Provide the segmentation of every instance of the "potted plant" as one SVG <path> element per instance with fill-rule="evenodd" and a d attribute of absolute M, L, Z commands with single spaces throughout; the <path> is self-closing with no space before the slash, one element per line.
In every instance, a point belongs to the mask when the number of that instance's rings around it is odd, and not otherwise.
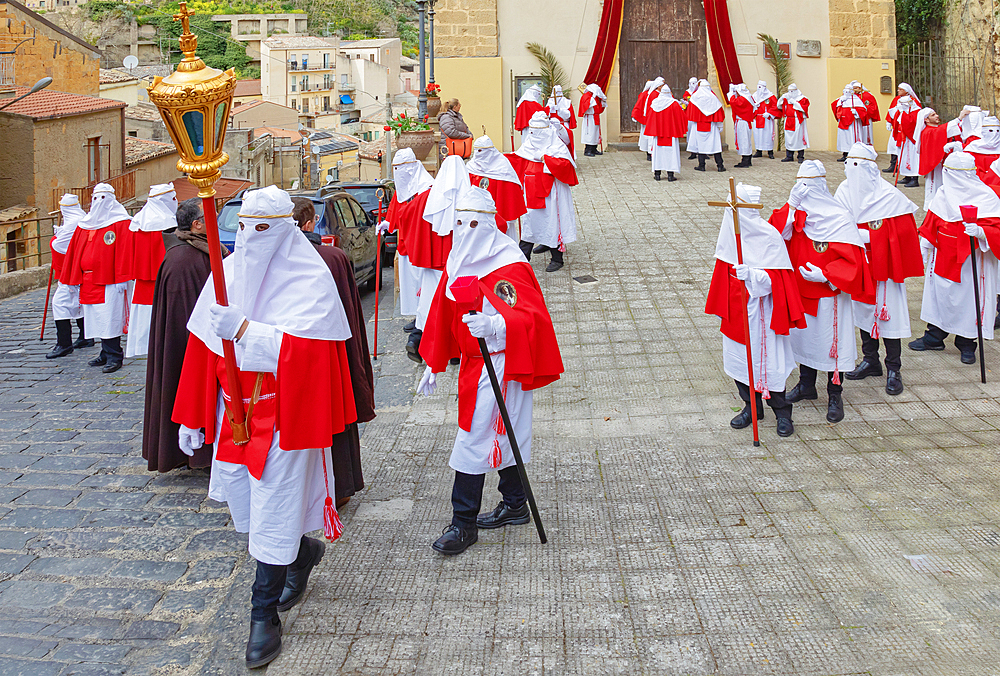
<path fill-rule="evenodd" d="M 442 104 L 440 97 L 440 86 L 435 83 L 428 83 L 425 89 L 427 100 L 427 113 L 430 118 L 436 118 L 440 112 Z"/>
<path fill-rule="evenodd" d="M 404 113 L 400 113 L 388 122 L 388 126 L 395 132 L 399 148 L 411 148 L 419 161 L 424 161 L 434 146 L 435 141 L 433 132 L 427 123 L 428 115 L 421 121 Z"/>

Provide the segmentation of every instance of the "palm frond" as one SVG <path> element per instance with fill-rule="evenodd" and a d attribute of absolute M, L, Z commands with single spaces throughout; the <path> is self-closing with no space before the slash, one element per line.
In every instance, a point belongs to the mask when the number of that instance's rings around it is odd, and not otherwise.
<path fill-rule="evenodd" d="M 547 100 L 553 87 L 557 85 L 561 86 L 565 92 L 567 85 L 567 76 L 565 70 L 553 53 L 541 44 L 532 42 L 525 45 L 527 49 L 538 61 L 540 65 L 543 91 L 543 100 Z"/>
<path fill-rule="evenodd" d="M 757 37 L 765 43 L 773 56 L 771 63 L 776 80 L 777 96 L 781 96 L 792 82 L 792 77 L 790 61 L 784 54 L 777 39 L 770 35 L 758 32 Z M 783 125 L 776 125 L 779 129 L 777 136 L 777 147 L 780 151 L 783 146 Z"/>

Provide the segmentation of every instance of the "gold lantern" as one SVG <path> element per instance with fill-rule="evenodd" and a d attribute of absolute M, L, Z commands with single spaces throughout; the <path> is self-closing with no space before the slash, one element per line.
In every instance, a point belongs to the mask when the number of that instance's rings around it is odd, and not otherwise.
<path fill-rule="evenodd" d="M 197 37 L 190 31 L 189 18 L 195 13 L 186 7 L 186 2 L 180 2 L 180 12 L 172 18 L 181 21 L 183 30 L 179 40 L 181 50 L 184 55 L 175 72 L 165 78 L 156 76 L 148 92 L 149 98 L 158 108 L 168 131 L 181 157 L 177 164 L 178 170 L 189 175 L 189 180 L 199 188 L 199 196 L 203 198 L 214 196 L 213 186 L 220 176 L 220 168 L 228 162 L 228 156 L 222 149 L 236 83 L 233 70 L 223 71 L 209 67 L 196 55 Z"/>

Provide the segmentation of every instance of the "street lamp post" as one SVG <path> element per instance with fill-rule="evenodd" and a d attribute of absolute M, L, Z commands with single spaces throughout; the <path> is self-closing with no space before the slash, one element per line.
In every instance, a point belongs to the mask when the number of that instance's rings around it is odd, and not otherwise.
<path fill-rule="evenodd" d="M 148 92 L 150 100 L 157 106 L 180 157 L 177 163 L 177 170 L 188 175 L 189 181 L 199 189 L 198 196 L 202 199 L 210 261 L 217 304 L 227 306 L 228 302 L 216 213 L 214 185 L 221 175 L 221 168 L 230 159 L 222 148 L 235 88 L 236 79 L 233 70 L 223 71 L 208 67 L 196 54 L 197 38 L 190 30 L 189 21 L 194 12 L 187 9 L 186 2 L 181 0 L 179 12 L 172 18 L 181 21 L 183 32 L 179 39 L 180 47 L 184 56 L 175 72 L 165 78 L 156 76 Z M 226 405 L 235 443 L 241 445 L 249 442 L 238 369 L 233 341 L 221 341 L 231 399 Z"/>
<path fill-rule="evenodd" d="M 420 90 L 418 96 L 418 115 L 421 122 L 427 113 L 426 80 L 425 69 L 426 50 L 425 49 L 425 17 L 427 0 L 417 0 L 419 28 L 418 36 L 419 44 L 419 68 Z"/>
<path fill-rule="evenodd" d="M 19 101 L 36 92 L 49 86 L 53 80 L 51 77 L 44 77 L 33 85 L 28 92 L 6 103 L 2 106 L 0 106 L 0 110 L 1 110 Z"/>
<path fill-rule="evenodd" d="M 434 64 L 434 23 L 435 13 L 434 6 L 435 0 L 430 0 L 429 21 L 429 83 L 435 83 Z"/>

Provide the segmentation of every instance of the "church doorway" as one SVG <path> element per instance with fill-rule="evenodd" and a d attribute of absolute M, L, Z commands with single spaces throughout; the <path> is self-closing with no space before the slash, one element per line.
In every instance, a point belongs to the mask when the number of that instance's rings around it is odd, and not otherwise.
<path fill-rule="evenodd" d="M 707 38 L 704 6 L 701 0 L 625 0 L 623 22 L 619 47 L 619 60 L 622 134 L 639 132 L 639 125 L 631 120 L 632 107 L 647 80 L 662 76 L 673 91 L 675 97 L 680 98 L 690 77 L 707 78 Z"/>

